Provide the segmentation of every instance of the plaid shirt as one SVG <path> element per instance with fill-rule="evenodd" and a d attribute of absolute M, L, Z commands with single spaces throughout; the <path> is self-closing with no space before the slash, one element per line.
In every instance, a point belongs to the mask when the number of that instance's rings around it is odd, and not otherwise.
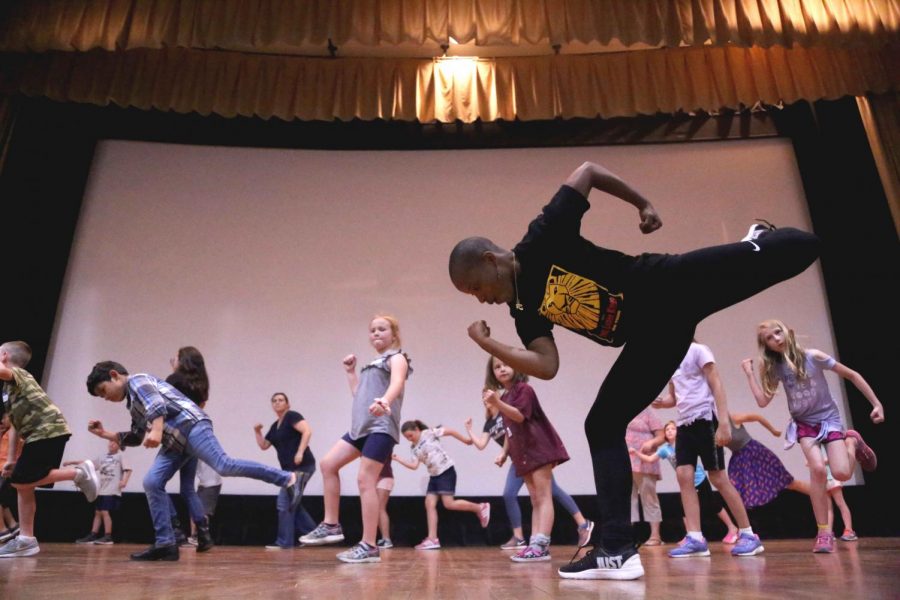
<path fill-rule="evenodd" d="M 187 436 L 194 425 L 202 420 L 211 420 L 199 407 L 171 385 L 148 374 L 129 375 L 126 391 L 127 407 L 131 413 L 132 421 L 131 431 L 118 433 L 120 446 L 136 446 L 141 444 L 147 431 L 155 419 L 162 416 L 164 420 L 162 446 L 178 452 L 183 452 L 187 444 Z"/>

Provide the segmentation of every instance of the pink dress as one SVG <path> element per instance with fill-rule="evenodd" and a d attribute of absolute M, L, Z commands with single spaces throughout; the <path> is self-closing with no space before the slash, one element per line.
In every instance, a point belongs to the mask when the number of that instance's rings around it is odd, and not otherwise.
<path fill-rule="evenodd" d="M 641 445 L 654 438 L 654 431 L 663 430 L 663 424 L 649 405 L 628 424 L 626 432 L 626 443 L 628 447 L 640 450 Z M 636 456 L 630 455 L 631 464 L 633 472 L 638 472 L 653 476 L 658 480 L 661 476 L 659 461 L 647 463 Z"/>

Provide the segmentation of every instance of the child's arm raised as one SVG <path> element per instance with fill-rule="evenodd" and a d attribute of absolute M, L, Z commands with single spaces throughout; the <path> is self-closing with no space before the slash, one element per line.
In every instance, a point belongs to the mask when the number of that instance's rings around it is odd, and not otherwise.
<path fill-rule="evenodd" d="M 471 417 L 465 421 L 464 425 L 467 433 L 472 441 L 472 444 L 479 450 L 484 450 L 490 441 L 490 436 L 488 432 L 483 432 L 477 435 L 473 433 L 472 428 L 473 421 Z"/>
<path fill-rule="evenodd" d="M 732 421 L 737 425 L 749 422 L 758 422 L 776 437 L 781 437 L 782 432 L 776 428 L 762 415 L 754 413 L 730 413 Z"/>
<path fill-rule="evenodd" d="M 774 395 L 765 393 L 761 387 L 759 381 L 754 373 L 753 365 L 754 361 L 751 357 L 741 361 L 741 366 L 744 372 L 747 377 L 749 386 L 754 397 L 758 405 L 762 408 L 766 407 L 771 401 Z"/>
<path fill-rule="evenodd" d="M 497 408 L 504 418 L 516 423 L 522 423 L 525 419 L 525 415 L 517 408 L 501 400 L 499 394 L 494 390 L 486 389 L 483 394 L 483 400 L 490 406 Z"/>
<path fill-rule="evenodd" d="M 396 454 L 392 454 L 392 460 L 397 462 L 411 470 L 416 470 L 420 463 L 420 462 L 417 458 L 412 460 L 408 461 L 402 458 Z"/>
<path fill-rule="evenodd" d="M 348 354 L 343 360 L 342 363 L 345 369 L 346 374 L 351 393 L 354 397 L 358 386 L 358 377 L 355 369 L 357 361 L 356 356 L 352 354 Z"/>
<path fill-rule="evenodd" d="M 884 411 L 883 406 L 866 380 L 857 372 L 836 361 L 832 370 L 841 377 L 850 381 L 863 394 L 873 407 L 873 409 L 870 413 L 870 418 L 874 424 L 880 423 L 884 421 Z M 817 350 L 811 350 L 810 352 L 813 356 L 822 360 L 826 359 L 827 355 Z"/>
<path fill-rule="evenodd" d="M 448 435 L 454 438 L 467 445 L 472 445 L 473 441 L 471 437 L 462 435 L 461 433 L 454 429 L 446 427 L 441 427 L 438 429 L 436 429 L 436 434 L 439 430 L 442 437 Z"/>

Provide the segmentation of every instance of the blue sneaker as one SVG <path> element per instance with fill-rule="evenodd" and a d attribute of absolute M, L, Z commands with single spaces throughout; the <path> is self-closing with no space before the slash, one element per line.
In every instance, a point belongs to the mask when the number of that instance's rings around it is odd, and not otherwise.
<path fill-rule="evenodd" d="M 734 556 L 752 556 L 763 552 L 764 548 L 758 536 L 753 534 L 742 533 L 739 538 L 735 546 L 732 548 L 731 553 Z"/>
<path fill-rule="evenodd" d="M 679 546 L 668 553 L 670 557 L 674 558 L 689 557 L 693 557 L 697 556 L 702 557 L 710 556 L 708 544 L 705 539 L 697 540 L 688 536 L 682 542 Z"/>

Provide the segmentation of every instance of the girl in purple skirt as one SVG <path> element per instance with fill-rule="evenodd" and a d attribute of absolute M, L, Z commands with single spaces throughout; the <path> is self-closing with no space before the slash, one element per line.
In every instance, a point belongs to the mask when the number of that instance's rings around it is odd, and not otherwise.
<path fill-rule="evenodd" d="M 780 437 L 782 432 L 778 430 L 763 416 L 753 413 L 731 413 L 731 441 L 727 445 L 731 453 L 727 468 L 729 479 L 738 491 L 747 509 L 763 506 L 775 499 L 782 490 L 788 489 L 809 495 L 809 483 L 795 479 L 787 470 L 777 456 L 768 448 L 751 437 L 743 425 L 748 422 L 758 422 L 776 437 Z"/>

